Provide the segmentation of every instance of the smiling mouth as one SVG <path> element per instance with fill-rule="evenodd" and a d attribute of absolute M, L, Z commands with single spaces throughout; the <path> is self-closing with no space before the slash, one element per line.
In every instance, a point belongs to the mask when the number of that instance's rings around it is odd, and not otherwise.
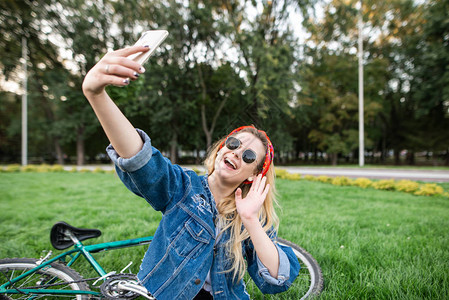
<path fill-rule="evenodd" d="M 233 162 L 226 158 L 225 157 L 224 162 L 228 167 L 234 169 L 235 171 L 236 167 Z"/>

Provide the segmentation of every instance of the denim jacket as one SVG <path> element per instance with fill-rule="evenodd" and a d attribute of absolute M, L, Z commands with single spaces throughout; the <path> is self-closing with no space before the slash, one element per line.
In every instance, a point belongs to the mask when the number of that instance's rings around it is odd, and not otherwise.
<path fill-rule="evenodd" d="M 208 185 L 207 176 L 199 176 L 194 172 L 171 164 L 156 148 L 152 147 L 150 139 L 146 133 L 137 129 L 144 143 L 143 148 L 134 156 L 128 159 L 119 157 L 111 145 L 106 150 L 115 164 L 118 175 L 128 189 L 146 200 L 154 209 L 162 212 L 163 216 L 152 241 L 142 261 L 138 278 L 151 294 L 158 299 L 193 299 L 202 287 L 209 271 L 214 299 L 250 299 L 243 281 L 234 281 L 231 272 L 225 272 L 230 267 L 230 262 L 227 258 L 225 244 L 229 237 L 229 232 L 224 232 L 216 243 L 215 240 L 215 219 L 217 212 L 214 199 Z M 272 294 L 286 291 L 297 276 L 300 268 L 298 261 L 291 248 L 276 244 L 276 235 L 274 231 L 270 236 L 278 250 L 280 264 L 277 278 L 273 278 L 258 258 L 250 239 L 242 243 L 243 254 L 248 264 L 248 272 L 260 290 L 264 293 Z"/>

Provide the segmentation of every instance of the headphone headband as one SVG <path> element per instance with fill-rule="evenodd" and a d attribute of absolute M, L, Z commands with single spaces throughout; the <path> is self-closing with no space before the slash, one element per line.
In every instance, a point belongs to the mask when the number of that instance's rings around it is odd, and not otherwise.
<path fill-rule="evenodd" d="M 267 150 L 266 152 L 265 159 L 262 170 L 262 176 L 265 176 L 268 171 L 269 168 L 274 157 L 274 149 L 270 139 L 269 138 L 265 131 L 259 130 L 257 129 L 253 126 L 244 126 L 237 128 L 232 131 L 226 137 L 223 141 L 219 146 L 219 150 L 223 148 L 225 142 L 228 137 L 233 135 L 238 132 L 248 128 L 256 130 L 264 135 L 268 142 Z M 253 182 L 251 181 L 245 180 L 244 183 L 246 184 L 250 184 Z"/>

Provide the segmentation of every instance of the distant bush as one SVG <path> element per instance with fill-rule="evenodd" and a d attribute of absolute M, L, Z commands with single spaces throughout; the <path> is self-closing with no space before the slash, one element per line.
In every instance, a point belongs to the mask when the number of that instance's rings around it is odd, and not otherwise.
<path fill-rule="evenodd" d="M 380 190 L 399 191 L 421 196 L 425 196 L 440 195 L 449 198 L 449 192 L 445 192 L 444 189 L 436 184 L 420 184 L 416 182 L 408 180 L 404 180 L 396 181 L 392 179 L 386 180 L 373 181 L 367 178 L 358 178 L 353 180 L 344 176 L 340 176 L 334 178 L 322 175 L 317 177 L 312 175 L 306 175 L 301 178 L 310 181 L 317 181 L 325 183 L 330 183 L 334 185 L 345 186 L 351 185 L 352 186 L 357 186 L 363 188 L 374 188 Z M 277 170 L 276 173 L 281 174 L 282 178 L 287 178 L 290 174 L 284 170 Z"/>
<path fill-rule="evenodd" d="M 36 172 L 37 170 L 37 166 L 35 165 L 27 165 L 20 168 L 21 172 Z"/>
<path fill-rule="evenodd" d="M 301 175 L 297 173 L 288 173 L 286 177 L 286 179 L 294 181 L 297 181 L 301 179 Z"/>
<path fill-rule="evenodd" d="M 275 168 L 275 171 L 276 177 L 281 179 L 285 179 L 288 173 L 287 171 L 283 169 Z"/>
<path fill-rule="evenodd" d="M 305 180 L 312 181 L 319 181 L 316 179 L 318 178 L 312 175 L 305 175 L 304 178 Z"/>
<path fill-rule="evenodd" d="M 50 170 L 51 166 L 47 164 L 40 164 L 42 165 L 37 165 L 36 168 L 36 172 L 41 173 L 50 172 Z"/>
<path fill-rule="evenodd" d="M 97 167 L 91 171 L 93 172 L 91 173 L 105 173 L 105 170 L 101 169 L 103 168 Z"/>
<path fill-rule="evenodd" d="M 49 172 L 63 172 L 65 171 L 63 166 L 58 164 L 56 164 L 49 167 Z"/>
<path fill-rule="evenodd" d="M 395 189 L 398 191 L 406 192 L 408 193 L 412 193 L 418 190 L 419 186 L 420 185 L 416 182 L 408 180 L 400 180 L 400 181 L 395 183 Z"/>
<path fill-rule="evenodd" d="M 357 186 L 362 188 L 366 188 L 371 187 L 373 183 L 370 179 L 366 178 L 358 178 L 354 180 L 353 179 L 352 184 L 353 186 Z"/>
<path fill-rule="evenodd" d="M 357 186 L 363 188 L 371 187 L 380 190 L 394 190 L 409 193 L 420 196 L 430 196 L 437 195 L 449 198 L 449 192 L 445 192 L 443 188 L 434 183 L 420 184 L 416 182 L 408 180 L 404 180 L 396 181 L 392 179 L 388 180 L 371 181 L 369 178 L 358 178 L 353 180 L 345 176 L 331 177 L 322 175 L 317 177 L 312 175 L 306 175 L 302 177 L 299 173 L 289 173 L 286 169 L 275 168 L 276 178 L 291 180 L 301 180 L 316 181 L 341 186 Z M 37 172 L 41 173 L 48 172 L 64 172 L 65 170 L 63 166 L 58 164 L 52 165 L 45 164 L 37 165 L 30 165 L 22 166 L 18 164 L 11 164 L 4 167 L 0 167 L 0 172 L 5 172 L 9 173 L 14 172 Z M 114 174 L 116 170 L 111 170 L 107 171 L 99 167 L 92 170 L 86 168 L 78 169 L 76 166 L 67 172 L 76 173 L 76 172 L 85 173 L 103 173 Z M 197 169 L 193 169 L 193 171 L 200 175 L 200 174 L 204 173 Z"/>
<path fill-rule="evenodd" d="M 424 196 L 443 195 L 444 191 L 442 187 L 441 187 L 436 184 L 422 184 L 416 192 L 413 193 L 416 195 Z"/>
<path fill-rule="evenodd" d="M 395 181 L 392 179 L 388 180 L 381 180 L 377 181 L 372 184 L 372 187 L 379 190 L 394 190 L 395 188 Z"/>
<path fill-rule="evenodd" d="M 21 170 L 21 166 L 18 164 L 12 164 L 5 167 L 4 172 L 19 172 Z"/>
<path fill-rule="evenodd" d="M 43 164 L 35 165 L 31 164 L 24 166 L 17 164 L 11 164 L 4 167 L 0 167 L 0 172 L 35 172 L 39 173 L 54 172 L 67 172 L 74 173 L 78 172 L 83 173 L 90 173 L 88 172 L 97 173 L 107 173 L 114 174 L 116 170 L 107 171 L 100 167 L 96 167 L 96 168 L 92 170 L 87 168 L 78 169 L 78 167 L 72 167 L 66 171 L 63 165 L 57 164 L 51 165 L 47 164 Z"/>
<path fill-rule="evenodd" d="M 331 182 L 333 185 L 346 186 L 352 185 L 352 180 L 347 177 L 343 176 L 337 176 L 331 180 Z"/>
<path fill-rule="evenodd" d="M 276 177 L 277 178 L 291 180 L 299 180 L 301 179 L 301 175 L 296 173 L 290 173 L 283 169 L 279 169 L 277 168 L 275 169 Z"/>
<path fill-rule="evenodd" d="M 322 182 L 325 183 L 330 183 L 332 182 L 332 178 L 328 176 L 321 175 L 321 176 L 316 177 L 316 181 Z"/>

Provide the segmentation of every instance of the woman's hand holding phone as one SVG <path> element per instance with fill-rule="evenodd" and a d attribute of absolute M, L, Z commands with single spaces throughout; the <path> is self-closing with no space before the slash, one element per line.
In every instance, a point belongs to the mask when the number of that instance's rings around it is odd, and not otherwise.
<path fill-rule="evenodd" d="M 143 143 L 139 135 L 136 131 L 133 126 L 105 91 L 105 87 L 109 85 L 121 86 L 125 86 L 129 84 L 131 80 L 136 80 L 145 70 L 142 65 L 154 51 L 153 50 L 161 43 L 168 33 L 162 36 L 159 31 L 146 31 L 134 46 L 114 51 L 106 54 L 86 75 L 83 82 L 82 89 L 84 94 L 88 100 L 113 147 L 121 157 L 126 158 L 132 157 L 141 150 Z M 147 43 L 149 40 L 156 44 Z"/>
<path fill-rule="evenodd" d="M 86 75 L 82 87 L 83 91 L 105 132 L 109 140 L 119 155 L 124 158 L 128 158 L 133 156 L 141 150 L 143 144 L 142 140 L 130 122 L 105 91 L 105 87 L 109 85 L 124 86 L 129 84 L 129 80 L 136 80 L 144 70 L 140 64 L 127 57 L 132 54 L 149 50 L 149 47 L 137 46 L 127 48 L 118 50 L 106 54 Z"/>
<path fill-rule="evenodd" d="M 134 46 L 118 50 L 108 53 L 89 71 L 84 80 L 82 88 L 86 97 L 98 95 L 104 92 L 104 88 L 108 85 L 125 86 L 129 84 L 131 80 L 136 80 L 145 70 L 143 65 L 154 52 L 154 51 L 165 39 L 168 35 L 167 30 L 151 30 L 143 33 Z"/>
<path fill-rule="evenodd" d="M 134 54 L 148 52 L 151 48 L 143 46 L 133 46 L 131 47 L 118 50 L 108 53 L 88 72 L 84 79 L 82 87 L 84 93 L 87 97 L 101 94 L 107 85 L 124 86 L 129 84 L 130 80 L 136 80 L 145 70 L 141 64 L 127 57 Z"/>

